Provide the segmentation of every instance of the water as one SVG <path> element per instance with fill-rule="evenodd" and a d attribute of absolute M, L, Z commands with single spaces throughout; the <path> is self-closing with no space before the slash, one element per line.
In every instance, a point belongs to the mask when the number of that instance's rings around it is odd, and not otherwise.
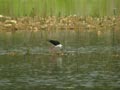
<path fill-rule="evenodd" d="M 40 31 L 36 32 L 30 31 L 5 32 L 0 32 L 0 89 L 3 90 L 119 90 L 120 88 L 120 71 L 119 73 L 120 67 L 120 44 L 120 38 L 119 36 L 120 32 L 118 31 L 109 30 L 101 32 L 93 31 L 68 31 L 63 30 L 59 31 Z M 46 41 L 49 39 L 56 39 L 60 41 L 64 45 L 63 54 L 55 54 L 50 52 L 49 47 L 52 45 L 48 42 Z"/>

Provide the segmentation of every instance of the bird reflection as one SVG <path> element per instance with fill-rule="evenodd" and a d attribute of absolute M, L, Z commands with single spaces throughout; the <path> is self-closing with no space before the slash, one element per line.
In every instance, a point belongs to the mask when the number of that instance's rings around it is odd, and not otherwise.
<path fill-rule="evenodd" d="M 55 68 L 53 69 L 62 69 L 63 65 L 63 60 L 62 56 L 56 55 L 51 55 L 50 59 L 53 64 L 54 64 Z"/>

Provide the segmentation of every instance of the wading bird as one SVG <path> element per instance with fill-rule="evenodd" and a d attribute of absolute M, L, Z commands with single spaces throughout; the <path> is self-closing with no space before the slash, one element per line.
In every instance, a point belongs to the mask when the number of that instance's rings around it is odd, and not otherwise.
<path fill-rule="evenodd" d="M 47 40 L 53 45 L 55 45 L 49 49 L 51 49 L 51 51 L 59 53 L 60 51 L 61 53 L 62 47 L 63 46 L 59 41 L 55 40 Z"/>

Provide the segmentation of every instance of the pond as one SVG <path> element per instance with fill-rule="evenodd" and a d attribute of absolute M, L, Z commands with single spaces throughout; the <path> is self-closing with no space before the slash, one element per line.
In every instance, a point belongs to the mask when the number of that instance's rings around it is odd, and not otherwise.
<path fill-rule="evenodd" d="M 120 32 L 118 31 L 111 30 L 101 31 L 91 31 L 87 30 L 83 31 L 63 30 L 58 30 L 48 31 L 42 30 L 44 31 L 36 31 L 38 32 L 30 31 L 26 31 L 6 32 L 4 31 L 0 32 L 0 89 L 3 90 L 116 90 L 120 89 L 120 71 L 119 73 L 120 67 Z M 51 39 L 59 40 L 63 45 L 63 50 L 64 54 L 60 55 L 53 53 L 51 53 L 49 49 L 52 45 L 46 40 Z"/>

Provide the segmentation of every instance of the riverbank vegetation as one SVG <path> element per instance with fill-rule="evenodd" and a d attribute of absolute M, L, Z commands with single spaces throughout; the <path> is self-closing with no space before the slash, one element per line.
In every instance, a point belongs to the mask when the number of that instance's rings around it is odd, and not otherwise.
<path fill-rule="evenodd" d="M 25 30 L 32 30 L 36 31 L 41 30 L 54 30 L 52 29 L 57 30 L 87 30 L 85 29 L 90 30 L 108 30 L 112 29 L 119 30 L 120 20 L 120 16 L 111 16 L 107 17 L 109 16 L 103 17 L 93 17 L 89 16 L 85 17 L 73 15 L 69 16 L 64 16 L 58 17 L 54 16 L 42 17 L 37 16 L 33 17 L 24 17 L 14 18 L 6 16 L 2 16 L 1 14 L 0 19 L 0 30 L 3 31 L 8 31 Z"/>
<path fill-rule="evenodd" d="M 92 30 L 107 30 L 111 28 L 117 29 L 118 30 L 119 29 L 120 21 L 120 4 L 119 6 L 120 0 L 76 0 L 11 0 L 0 0 L 0 30 L 10 31 L 23 30 L 32 30 L 36 31 L 41 30 L 54 30 L 52 29 L 59 30 L 81 30 L 85 29 Z"/>
<path fill-rule="evenodd" d="M 49 16 L 67 16 L 76 14 L 78 16 L 91 16 L 98 17 L 105 16 L 120 15 L 120 0 L 0 0 L 0 14 L 9 16 L 13 17 L 28 16 L 40 16 L 44 17 Z"/>

